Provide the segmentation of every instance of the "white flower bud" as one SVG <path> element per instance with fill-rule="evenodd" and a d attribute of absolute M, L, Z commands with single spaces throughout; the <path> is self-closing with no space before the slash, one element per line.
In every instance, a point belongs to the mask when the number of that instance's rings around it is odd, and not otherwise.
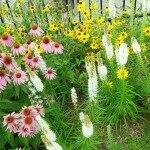
<path fill-rule="evenodd" d="M 76 106 L 77 104 L 78 99 L 76 91 L 74 87 L 71 89 L 71 98 L 74 105 Z"/>
<path fill-rule="evenodd" d="M 34 86 L 38 92 L 42 92 L 44 88 L 43 84 L 40 78 L 35 74 L 34 74 L 30 76 L 30 79 Z"/>
<path fill-rule="evenodd" d="M 119 66 L 125 66 L 126 62 L 127 64 L 128 58 L 128 51 L 127 44 L 123 43 L 122 43 L 119 48 L 118 50 L 117 48 L 115 52 L 116 56 L 116 61 Z"/>
<path fill-rule="evenodd" d="M 98 63 L 98 73 L 101 80 L 106 80 L 107 76 L 107 67 L 105 65 Z"/>
<path fill-rule="evenodd" d="M 135 54 L 140 54 L 141 53 L 141 49 L 139 44 L 135 37 L 132 37 L 131 42 L 132 40 L 132 47 Z"/>

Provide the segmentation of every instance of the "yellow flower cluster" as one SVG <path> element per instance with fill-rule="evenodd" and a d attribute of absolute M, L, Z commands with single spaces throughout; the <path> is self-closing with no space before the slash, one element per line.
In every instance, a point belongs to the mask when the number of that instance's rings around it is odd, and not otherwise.
<path fill-rule="evenodd" d="M 124 41 L 127 37 L 127 32 L 121 32 L 117 39 L 116 40 L 116 46 L 120 46 L 120 44 L 124 42 Z"/>
<path fill-rule="evenodd" d="M 53 21 L 51 21 L 49 25 L 49 30 L 52 31 L 58 31 L 59 30 L 59 26 Z"/>
<path fill-rule="evenodd" d="M 52 6 L 51 6 L 49 2 L 47 5 L 46 4 L 42 11 L 44 13 L 48 12 Z"/>

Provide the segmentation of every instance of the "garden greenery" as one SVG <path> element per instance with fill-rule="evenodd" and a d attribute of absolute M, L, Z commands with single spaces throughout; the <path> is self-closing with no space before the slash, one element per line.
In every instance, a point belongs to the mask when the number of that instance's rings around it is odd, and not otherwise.
<path fill-rule="evenodd" d="M 102 139 L 104 138 L 101 131 L 105 130 L 106 145 L 107 149 L 114 150 L 122 149 L 114 142 L 112 134 L 112 127 L 122 124 L 128 125 L 129 120 L 136 123 L 139 113 L 148 112 L 150 89 L 150 83 L 149 60 L 150 56 L 149 49 L 150 45 L 149 41 L 150 35 L 150 21 L 147 13 L 150 9 L 150 2 L 147 0 L 143 1 L 139 13 L 143 16 L 139 18 L 139 14 L 135 14 L 134 7 L 134 0 L 131 0 L 131 4 L 130 9 L 116 10 L 115 0 L 109 0 L 108 7 L 104 8 L 102 15 L 100 12 L 97 3 L 91 0 L 89 8 L 84 0 L 80 0 L 77 4 L 77 11 L 75 11 L 71 4 L 66 6 L 63 1 L 52 1 L 46 4 L 43 0 L 17 0 L 11 8 L 10 4 L 7 0 L 2 3 L 0 14 L 0 100 L 0 149 L 22 149 L 27 150 L 32 149 L 63 150 L 96 150 L 103 149 Z"/>

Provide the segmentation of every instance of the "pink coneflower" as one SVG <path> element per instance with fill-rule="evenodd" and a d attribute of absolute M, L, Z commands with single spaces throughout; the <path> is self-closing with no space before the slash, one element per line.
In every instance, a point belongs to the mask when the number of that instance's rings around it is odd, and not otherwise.
<path fill-rule="evenodd" d="M 48 36 L 44 36 L 42 39 L 41 43 L 40 44 L 40 48 L 42 49 L 47 53 L 52 53 L 53 51 L 52 46 L 52 42 Z"/>
<path fill-rule="evenodd" d="M 33 24 L 29 33 L 31 36 L 41 36 L 44 32 L 38 25 L 34 24 L 34 26 Z"/>
<path fill-rule="evenodd" d="M 5 70 L 0 70 L 0 91 L 4 90 L 6 85 L 8 85 L 6 84 L 11 82 L 11 81 L 8 75 Z"/>
<path fill-rule="evenodd" d="M 20 120 L 20 124 L 19 135 L 21 135 L 25 137 L 28 136 L 34 136 L 36 133 L 38 129 L 37 127 L 37 123 L 34 117 L 30 116 L 25 116 L 27 117 L 22 117 Z"/>
<path fill-rule="evenodd" d="M 35 48 L 35 44 L 31 39 L 29 40 L 25 43 L 25 47 L 31 50 L 33 50 Z"/>
<path fill-rule="evenodd" d="M 55 43 L 52 44 L 52 48 L 55 54 L 62 54 L 64 49 L 63 45 L 58 43 L 53 42 Z"/>
<path fill-rule="evenodd" d="M 44 117 L 45 113 L 44 115 L 44 110 L 42 106 L 38 105 L 37 104 L 34 108 L 37 112 L 37 114 L 43 117 Z"/>
<path fill-rule="evenodd" d="M 12 45 L 13 39 L 11 35 L 5 33 L 1 35 L 0 41 L 3 45 L 8 46 L 8 47 Z"/>
<path fill-rule="evenodd" d="M 24 71 L 18 70 L 20 71 L 16 71 L 13 75 L 12 78 L 13 82 L 15 85 L 19 85 L 24 84 L 27 80 L 27 75 Z"/>
<path fill-rule="evenodd" d="M 17 65 L 14 59 L 9 55 L 8 54 L 4 54 L 3 57 L 3 64 L 7 69 L 9 71 L 14 71 L 17 67 Z"/>
<path fill-rule="evenodd" d="M 30 64 L 32 68 L 40 68 L 42 64 L 41 60 L 38 56 L 34 56 L 32 59 L 32 60 Z"/>
<path fill-rule="evenodd" d="M 35 117 L 37 115 L 37 111 L 31 106 L 27 107 L 22 108 L 22 109 L 21 113 L 22 117 L 30 116 Z"/>
<path fill-rule="evenodd" d="M 14 43 L 12 49 L 11 50 L 13 54 L 13 55 L 17 55 L 18 57 L 19 54 L 22 55 L 25 53 L 25 48 L 23 46 L 18 44 L 19 43 Z"/>
<path fill-rule="evenodd" d="M 30 64 L 31 64 L 33 56 L 29 54 L 30 55 L 25 56 L 23 60 L 25 61 L 25 63 L 29 65 Z"/>
<path fill-rule="evenodd" d="M 48 68 L 44 73 L 46 79 L 51 80 L 55 79 L 57 74 L 56 75 L 56 71 L 54 69 L 50 68 Z"/>
<path fill-rule="evenodd" d="M 7 83 L 6 84 L 11 82 L 11 81 L 8 75 L 5 70 L 0 70 L 0 79 L 3 83 Z"/>
<path fill-rule="evenodd" d="M 23 137 L 29 137 L 27 136 L 32 137 L 37 133 L 37 129 L 35 128 L 31 129 L 33 128 L 26 128 L 22 126 L 23 127 L 20 127 L 18 131 L 18 135 L 21 135 Z"/>
<path fill-rule="evenodd" d="M 19 122 L 16 120 L 21 116 L 19 114 L 15 114 L 14 112 L 5 116 L 4 117 L 3 125 L 8 127 L 6 129 L 6 130 L 9 129 L 9 130 L 14 132 L 14 133 L 18 132 L 18 126 Z"/>

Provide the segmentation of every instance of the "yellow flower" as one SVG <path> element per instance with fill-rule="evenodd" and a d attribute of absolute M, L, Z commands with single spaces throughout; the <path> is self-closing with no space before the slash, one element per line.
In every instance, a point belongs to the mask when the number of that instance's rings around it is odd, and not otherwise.
<path fill-rule="evenodd" d="M 144 52 L 148 51 L 147 50 L 147 44 L 143 43 L 141 45 L 141 50 Z"/>
<path fill-rule="evenodd" d="M 81 37 L 80 40 L 81 42 L 86 43 L 88 42 L 88 38 L 84 37 Z"/>
<path fill-rule="evenodd" d="M 121 32 L 120 36 L 119 37 L 124 39 L 127 38 L 127 32 Z"/>
<path fill-rule="evenodd" d="M 44 50 L 38 45 L 35 46 L 35 51 L 40 54 L 40 53 L 44 53 Z"/>
<path fill-rule="evenodd" d="M 51 6 L 52 5 L 49 4 L 45 5 L 45 6 L 42 11 L 42 12 L 46 13 L 44 12 L 48 12 L 51 7 Z"/>
<path fill-rule="evenodd" d="M 124 38 L 120 37 L 118 37 L 118 39 L 116 41 L 116 46 L 120 46 L 123 42 L 124 44 Z"/>
<path fill-rule="evenodd" d="M 128 78 L 128 71 L 124 68 L 120 68 L 117 72 L 117 78 L 122 80 L 126 80 L 124 79 Z"/>
<path fill-rule="evenodd" d="M 97 21 L 100 25 L 101 24 L 105 22 L 105 18 L 100 16 L 100 18 L 99 16 Z"/>
<path fill-rule="evenodd" d="M 90 18 L 90 10 L 84 10 L 82 13 L 83 17 L 86 18 Z"/>
<path fill-rule="evenodd" d="M 145 36 L 149 36 L 150 38 L 150 27 L 148 27 L 144 29 L 144 32 Z"/>
<path fill-rule="evenodd" d="M 6 26 L 5 29 L 7 33 L 13 33 L 14 31 L 14 29 L 10 26 Z"/>
<path fill-rule="evenodd" d="M 32 51 L 28 49 L 27 48 L 24 54 L 24 56 L 28 56 L 28 55 L 32 54 Z"/>
<path fill-rule="evenodd" d="M 107 5 L 104 9 L 104 12 L 107 13 L 109 12 L 109 9 Z"/>
<path fill-rule="evenodd" d="M 99 45 L 98 44 L 93 42 L 90 46 L 92 49 L 98 49 L 99 47 Z"/>
<path fill-rule="evenodd" d="M 113 82 L 111 81 L 107 81 L 106 84 L 109 88 L 112 88 L 113 86 Z"/>
<path fill-rule="evenodd" d="M 53 22 L 52 21 L 49 25 L 49 30 L 52 31 L 58 31 L 59 27 L 58 29 L 58 25 Z"/>
<path fill-rule="evenodd" d="M 31 5 L 30 8 L 31 12 L 35 12 L 36 10 L 36 6 L 35 5 Z"/>
<path fill-rule="evenodd" d="M 78 3 L 77 4 L 77 10 L 81 12 L 85 10 L 86 6 L 86 3 L 81 1 Z"/>
<path fill-rule="evenodd" d="M 74 19 L 71 21 L 73 25 L 77 25 L 78 21 Z"/>
<path fill-rule="evenodd" d="M 98 9 L 98 5 L 95 3 L 91 4 L 91 5 L 90 9 L 93 10 L 93 11 Z"/>
<path fill-rule="evenodd" d="M 16 2 L 20 3 L 24 3 L 26 1 L 24 0 L 16 0 Z"/>
<path fill-rule="evenodd" d="M 122 12 L 123 15 L 127 15 L 128 14 L 128 10 L 126 9 L 125 8 Z"/>

